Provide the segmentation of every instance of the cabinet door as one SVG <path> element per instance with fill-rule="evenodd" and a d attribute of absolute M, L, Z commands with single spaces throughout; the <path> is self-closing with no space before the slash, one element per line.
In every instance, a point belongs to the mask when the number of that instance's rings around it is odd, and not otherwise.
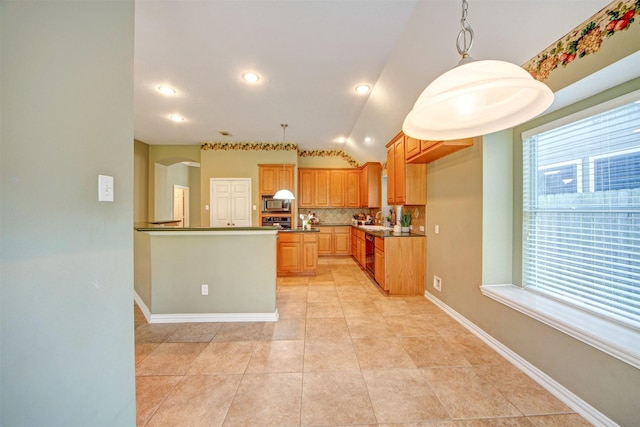
<path fill-rule="evenodd" d="M 284 186 L 287 189 L 293 192 L 294 191 L 293 178 L 293 166 L 284 166 L 282 167 L 276 167 L 276 181 L 275 183 L 276 191 L 280 189 Z"/>
<path fill-rule="evenodd" d="M 330 170 L 330 207 L 345 207 L 345 188 L 346 184 L 345 177 L 345 172 L 342 170 Z"/>
<path fill-rule="evenodd" d="M 317 170 L 315 178 L 315 206 L 320 207 L 330 207 L 330 170 Z"/>
<path fill-rule="evenodd" d="M 407 160 L 414 156 L 420 154 L 421 150 L 421 141 L 417 139 L 405 136 L 405 156 Z"/>
<path fill-rule="evenodd" d="M 358 230 L 354 227 L 351 227 L 351 255 L 354 259 L 358 260 L 357 253 L 357 237 L 356 230 Z"/>
<path fill-rule="evenodd" d="M 350 208 L 355 207 L 360 207 L 360 178 L 361 172 L 358 170 L 351 171 L 345 171 L 345 206 Z"/>
<path fill-rule="evenodd" d="M 406 187 L 405 164 L 405 147 L 404 136 L 400 136 L 394 144 L 394 188 L 395 204 L 403 204 L 406 200 Z"/>
<path fill-rule="evenodd" d="M 332 231 L 333 227 L 320 227 L 318 235 L 318 255 L 332 255 Z"/>
<path fill-rule="evenodd" d="M 351 234 L 350 227 L 333 227 L 333 237 L 332 241 L 333 245 L 333 254 L 338 255 L 349 255 L 351 251 Z"/>
<path fill-rule="evenodd" d="M 292 273 L 301 271 L 301 263 L 300 242 L 284 242 L 280 241 L 278 244 L 277 268 L 278 272 L 283 272 Z"/>
<path fill-rule="evenodd" d="M 317 270 L 318 244 L 317 238 L 315 234 L 305 233 L 307 234 L 303 234 L 302 253 L 301 267 L 303 272 L 311 272 Z"/>
<path fill-rule="evenodd" d="M 259 166 L 259 184 L 260 194 L 273 195 L 278 190 L 277 185 L 277 172 L 275 168 L 271 166 Z"/>
<path fill-rule="evenodd" d="M 392 143 L 387 149 L 387 205 L 395 205 L 395 147 Z"/>
<path fill-rule="evenodd" d="M 303 169 L 299 169 L 299 173 L 298 186 L 299 184 L 297 202 L 299 208 L 314 207 L 315 205 L 315 191 L 316 175 L 316 171 L 312 170 Z"/>
<path fill-rule="evenodd" d="M 376 248 L 374 256 L 375 260 L 375 279 L 382 289 L 386 290 L 385 283 L 385 274 L 384 255 L 384 251 L 380 249 Z"/>
<path fill-rule="evenodd" d="M 382 165 L 379 163 L 366 163 L 361 170 L 360 203 L 360 207 L 371 208 L 381 208 L 381 171 Z"/>

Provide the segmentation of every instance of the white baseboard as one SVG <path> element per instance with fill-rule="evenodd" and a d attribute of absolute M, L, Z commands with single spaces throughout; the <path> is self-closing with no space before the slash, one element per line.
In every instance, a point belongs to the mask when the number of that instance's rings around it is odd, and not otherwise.
<path fill-rule="evenodd" d="M 618 427 L 620 426 L 539 369 L 517 354 L 450 307 L 426 290 L 424 296 L 435 304 L 451 317 L 514 365 L 548 391 L 588 421 L 596 426 Z"/>
<path fill-rule="evenodd" d="M 144 315 L 148 323 L 185 323 L 208 322 L 258 322 L 277 321 L 279 317 L 277 309 L 272 313 L 186 313 L 164 314 L 152 314 L 144 302 L 134 290 L 134 300 Z"/>

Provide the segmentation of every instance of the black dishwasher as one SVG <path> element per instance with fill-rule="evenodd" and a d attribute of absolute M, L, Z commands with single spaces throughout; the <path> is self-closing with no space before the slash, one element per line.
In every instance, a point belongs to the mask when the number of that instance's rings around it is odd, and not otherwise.
<path fill-rule="evenodd" d="M 366 269 L 369 274 L 373 277 L 375 277 L 375 237 L 370 234 L 365 234 L 365 242 L 366 244 L 365 249 Z"/>

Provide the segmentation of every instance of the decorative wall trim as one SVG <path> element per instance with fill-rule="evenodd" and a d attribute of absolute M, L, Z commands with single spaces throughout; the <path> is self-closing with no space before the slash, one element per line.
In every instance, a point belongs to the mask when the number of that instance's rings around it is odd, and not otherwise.
<path fill-rule="evenodd" d="M 447 314 L 510 362 L 528 376 L 592 424 L 599 426 L 614 427 L 619 427 L 616 423 L 549 376 L 480 328 L 433 295 L 426 290 L 424 296 L 440 308 Z"/>
<path fill-rule="evenodd" d="M 350 166 L 357 168 L 361 166 L 358 162 L 345 152 L 342 150 L 298 150 L 298 157 L 339 157 L 346 161 Z"/>
<path fill-rule="evenodd" d="M 299 149 L 296 143 L 257 143 L 253 142 L 245 143 L 219 142 L 206 142 L 201 144 L 201 150 L 239 151 L 294 151 Z"/>
<path fill-rule="evenodd" d="M 298 150 L 298 157 L 340 157 L 353 167 L 357 168 L 361 166 L 355 159 L 342 150 L 299 150 L 297 144 L 293 143 L 259 143 L 255 142 L 245 143 L 221 142 L 206 142 L 201 144 L 201 150 L 237 151 L 289 151 Z"/>
<path fill-rule="evenodd" d="M 545 81 L 551 72 L 561 65 L 565 67 L 576 59 L 598 52 L 603 42 L 618 32 L 628 30 L 631 24 L 636 21 L 635 16 L 640 14 L 640 0 L 615 0 L 589 19 L 547 48 L 523 65 L 523 68 L 539 81 Z"/>
<path fill-rule="evenodd" d="M 159 314 L 151 314 L 149 309 L 134 289 L 134 300 L 142 312 L 148 323 L 184 323 L 207 322 L 255 322 L 278 321 L 279 317 L 278 311 L 271 313 L 213 313 Z"/>

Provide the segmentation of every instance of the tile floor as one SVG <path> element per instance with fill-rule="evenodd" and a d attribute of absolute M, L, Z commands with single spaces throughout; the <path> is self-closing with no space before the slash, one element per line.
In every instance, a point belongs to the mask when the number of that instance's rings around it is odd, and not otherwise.
<path fill-rule="evenodd" d="M 529 378 L 423 297 L 386 297 L 351 258 L 320 258 L 318 276 L 310 278 L 279 278 L 277 293 L 278 322 L 168 324 L 147 324 L 139 308 L 135 311 L 137 410 L 137 426 L 408 426 L 590 426 L 587 422 Z"/>

